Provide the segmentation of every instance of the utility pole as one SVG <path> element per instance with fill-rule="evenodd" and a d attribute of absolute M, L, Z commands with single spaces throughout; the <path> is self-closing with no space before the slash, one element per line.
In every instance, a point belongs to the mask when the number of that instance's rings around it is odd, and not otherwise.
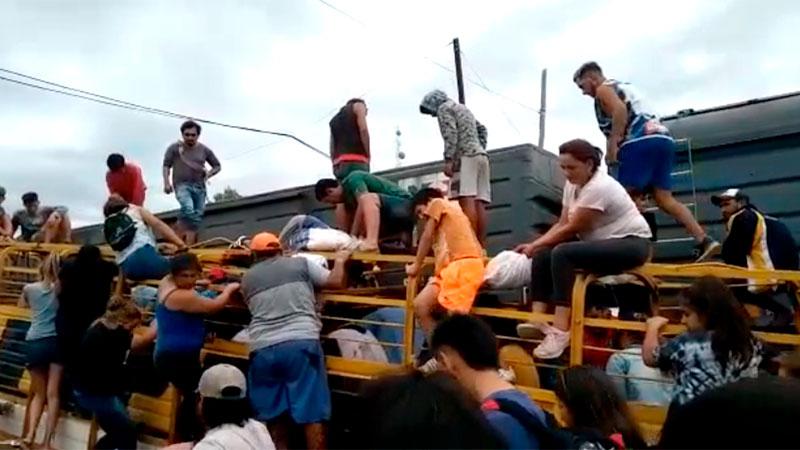
<path fill-rule="evenodd" d="M 461 57 L 459 38 L 455 38 L 453 41 L 453 45 L 455 61 L 455 65 L 457 84 L 459 100 L 459 103 L 465 104 L 465 97 Z"/>
<path fill-rule="evenodd" d="M 541 85 L 539 119 L 539 133 L 538 146 L 541 150 L 544 148 L 545 130 L 546 101 L 547 68 L 546 68 L 542 70 L 541 79 Z"/>

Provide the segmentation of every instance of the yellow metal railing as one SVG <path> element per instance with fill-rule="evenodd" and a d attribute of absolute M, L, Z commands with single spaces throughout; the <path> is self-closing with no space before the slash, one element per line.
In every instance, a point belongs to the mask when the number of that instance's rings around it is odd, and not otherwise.
<path fill-rule="evenodd" d="M 404 294 L 394 297 L 385 294 L 386 289 L 400 292 L 400 286 L 349 289 L 341 291 L 322 292 L 321 297 L 325 302 L 354 307 L 395 307 L 405 309 L 405 320 L 402 325 L 392 324 L 403 329 L 403 364 L 390 364 L 348 359 L 332 356 L 326 358 L 329 375 L 357 379 L 368 379 L 382 374 L 407 368 L 413 364 L 415 324 L 413 301 L 419 291 L 421 279 L 417 277 L 405 280 Z M 646 277 L 655 281 L 655 289 L 676 289 L 699 277 L 710 275 L 726 279 L 746 279 L 766 283 L 782 282 L 800 285 L 800 271 L 757 271 L 718 264 L 648 264 L 634 271 L 638 278 Z M 579 273 L 573 286 L 571 328 L 571 344 L 568 365 L 582 364 L 585 350 L 615 351 L 611 349 L 584 344 L 585 331 L 592 328 L 618 330 L 645 331 L 644 322 L 586 317 L 586 295 L 589 285 L 598 281 L 594 275 Z M 0 297 L 10 292 L 7 274 L 38 277 L 37 267 L 15 265 L 14 255 L 39 255 L 40 260 L 47 252 L 56 252 L 65 255 L 76 252 L 78 246 L 13 243 L 0 243 Z M 520 322 L 552 322 L 553 315 L 520 310 L 512 307 L 502 308 L 474 307 L 472 313 L 482 317 Z M 633 403 L 632 410 L 650 439 L 654 437 L 665 417 L 665 408 L 648 406 Z M 351 259 L 365 263 L 372 263 L 382 271 L 391 271 L 413 260 L 412 256 L 355 253 Z M 247 345 L 216 338 L 205 344 L 203 353 L 243 359 L 248 358 Z M 230 249 L 193 249 L 206 267 L 221 265 Z M 556 398 L 552 391 L 531 387 L 519 386 L 546 409 L 552 411 Z M 800 346 L 800 335 L 758 332 L 758 337 L 766 342 L 783 345 Z M 24 310 L 0 305 L 0 318 L 27 320 Z M 559 366 L 512 359 L 506 362 L 537 368 L 560 368 Z M 358 323 L 361 319 L 335 315 L 323 315 L 324 321 L 351 322 Z M 498 339 L 528 345 L 536 341 L 498 334 Z M 684 330 L 683 325 L 671 324 L 664 329 L 665 334 L 678 334 Z M 230 275 L 239 276 L 245 272 L 242 268 L 224 267 Z M 103 256 L 110 258 L 114 256 L 110 249 L 103 248 Z M 153 420 L 162 426 L 174 421 Z M 398 347 L 396 343 L 378 342 L 382 345 Z M 159 404 L 158 411 L 164 412 L 163 398 Z M 333 253 L 321 253 L 331 260 Z M 37 261 L 33 256 L 25 261 Z M 142 405 L 151 400 L 141 400 Z"/>

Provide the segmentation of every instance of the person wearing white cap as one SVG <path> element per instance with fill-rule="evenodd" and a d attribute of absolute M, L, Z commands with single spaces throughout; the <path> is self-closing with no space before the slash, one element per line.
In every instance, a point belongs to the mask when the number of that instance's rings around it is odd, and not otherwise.
<path fill-rule="evenodd" d="M 761 213 L 750 201 L 749 196 L 739 189 L 732 188 L 711 197 L 711 203 L 720 208 L 728 234 L 722 245 L 722 259 L 727 264 L 751 269 L 770 270 L 798 270 L 800 263 L 797 245 L 788 227 L 776 218 Z M 740 301 L 757 305 L 772 312 L 775 317 L 772 321 L 772 325 L 791 324 L 792 316 L 788 303 L 776 301 L 776 296 L 786 294 L 786 286 L 772 285 L 750 281 L 747 289 L 734 289 Z"/>
<path fill-rule="evenodd" d="M 202 419 L 208 430 L 204 438 L 192 448 L 196 450 L 222 450 L 226 449 L 247 450 L 274 450 L 275 446 L 265 425 L 253 419 L 251 410 L 247 397 L 247 382 L 243 372 L 231 364 L 217 364 L 206 370 L 200 378 L 197 391 L 200 397 L 199 409 Z"/>

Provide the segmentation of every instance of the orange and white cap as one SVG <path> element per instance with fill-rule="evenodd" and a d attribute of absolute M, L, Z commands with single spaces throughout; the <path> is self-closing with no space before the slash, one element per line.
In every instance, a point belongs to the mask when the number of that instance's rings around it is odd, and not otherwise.
<path fill-rule="evenodd" d="M 262 232 L 255 235 L 250 242 L 250 251 L 261 251 L 276 250 L 281 248 L 280 241 L 274 234 L 266 232 Z"/>

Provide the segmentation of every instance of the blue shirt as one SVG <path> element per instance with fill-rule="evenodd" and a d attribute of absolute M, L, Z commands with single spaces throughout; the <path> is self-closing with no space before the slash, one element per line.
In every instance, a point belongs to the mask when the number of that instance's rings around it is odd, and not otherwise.
<path fill-rule="evenodd" d="M 641 402 L 651 404 L 668 405 L 672 397 L 672 380 L 662 374 L 659 370 L 645 365 L 641 353 L 641 346 L 635 345 L 624 350 L 614 353 L 609 359 L 606 365 L 606 372 L 611 378 L 621 394 L 629 401 Z"/>
<path fill-rule="evenodd" d="M 56 336 L 56 327 L 55 323 L 58 307 L 58 303 L 54 287 L 46 288 L 42 281 L 24 285 L 22 294 L 26 302 L 30 307 L 31 311 L 31 324 L 26 334 L 26 340 L 33 340 Z"/>
<path fill-rule="evenodd" d="M 753 340 L 752 356 L 748 360 L 744 361 L 737 358 L 730 358 L 725 367 L 721 365 L 712 349 L 712 331 L 700 331 L 683 333 L 654 350 L 654 356 L 658 363 L 659 369 L 673 375 L 676 381 L 674 400 L 683 405 L 705 391 L 739 380 L 741 378 L 755 378 L 758 373 L 762 350 L 760 342 Z"/>
<path fill-rule="evenodd" d="M 402 327 L 392 326 L 392 324 L 403 325 L 405 318 L 405 310 L 402 308 L 388 307 L 380 308 L 362 318 L 366 320 L 385 323 L 388 325 L 370 324 L 365 324 L 362 326 L 372 333 L 379 342 L 385 342 L 399 344 L 403 344 L 404 340 L 404 330 Z M 398 364 L 402 363 L 403 357 L 403 349 L 399 347 L 384 347 L 389 363 Z M 414 334 L 414 353 L 418 352 L 422 346 L 424 338 L 424 334 L 421 329 L 417 328 Z"/>
<path fill-rule="evenodd" d="M 530 432 L 514 417 L 504 412 L 496 410 L 484 410 L 485 416 L 494 429 L 501 435 L 510 450 L 525 449 L 540 449 L 538 437 Z M 546 420 L 544 413 L 525 393 L 515 389 L 507 389 L 509 390 L 498 391 L 486 398 L 486 400 L 494 400 L 501 399 L 516 403 L 538 418 L 545 424 Z"/>

